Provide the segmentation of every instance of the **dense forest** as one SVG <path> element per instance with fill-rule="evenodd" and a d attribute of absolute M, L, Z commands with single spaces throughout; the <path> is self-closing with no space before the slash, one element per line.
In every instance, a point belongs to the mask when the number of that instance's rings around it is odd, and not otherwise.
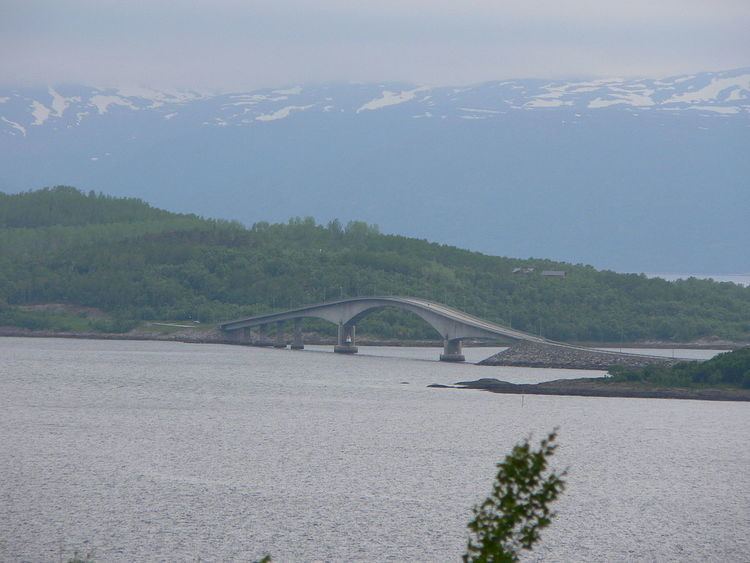
<path fill-rule="evenodd" d="M 650 339 L 684 341 L 713 337 L 750 342 L 750 288 L 696 279 L 672 282 L 539 259 L 517 259 L 496 257 L 406 237 L 380 234 L 376 227 L 361 222 L 318 224 L 311 218 L 294 218 L 285 224 L 257 223 L 248 228 L 238 223 L 177 214 L 153 208 L 143 201 L 82 192 L 68 186 L 10 195 L 0 193 L 0 324 L 38 329 L 125 331 L 146 320 L 191 319 L 210 322 L 345 296 L 372 295 L 407 295 L 434 299 L 487 319 L 558 340 L 600 342 L 633 341 Z M 365 319 L 357 331 L 381 337 L 430 338 L 437 336 L 421 320 L 388 308 Z M 104 316 L 91 317 L 83 310 L 76 317 L 37 309 L 36 304 L 67 303 L 105 312 Z M 557 279 L 541 275 L 542 270 L 563 270 L 567 276 Z"/>
<path fill-rule="evenodd" d="M 673 387 L 713 387 L 720 386 L 750 388 L 750 347 L 720 354 L 711 359 L 704 362 L 683 362 L 670 367 L 654 365 L 639 369 L 613 368 L 610 373 L 613 381 L 636 381 L 660 386 Z"/>

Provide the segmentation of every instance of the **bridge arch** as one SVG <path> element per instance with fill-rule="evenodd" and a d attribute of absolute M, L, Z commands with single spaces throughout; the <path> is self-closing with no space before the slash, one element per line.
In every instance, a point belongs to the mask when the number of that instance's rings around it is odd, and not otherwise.
<path fill-rule="evenodd" d="M 261 327 L 276 322 L 280 328 L 277 332 L 277 346 L 286 346 L 278 337 L 283 322 L 295 320 L 295 334 L 292 347 L 302 348 L 300 320 L 304 318 L 317 318 L 329 321 L 338 326 L 338 342 L 334 350 L 343 353 L 356 353 L 356 323 L 376 310 L 393 307 L 410 312 L 421 318 L 438 332 L 444 340 L 444 352 L 440 358 L 445 361 L 463 361 L 464 357 L 461 353 L 461 341 L 466 338 L 493 338 L 504 337 L 514 339 L 539 341 L 543 339 L 477 318 L 439 303 L 417 298 L 389 297 L 365 297 L 345 299 L 312 305 L 282 312 L 229 321 L 220 325 L 221 329 L 229 333 L 245 334 L 239 331 L 256 327 Z"/>
<path fill-rule="evenodd" d="M 319 318 L 338 325 L 338 338 L 335 352 L 352 353 L 357 351 L 355 330 L 356 322 L 376 310 L 387 307 L 394 307 L 414 313 L 443 335 L 444 349 L 439 359 L 446 361 L 465 361 L 461 351 L 461 341 L 465 338 L 507 338 L 513 340 L 537 343 L 549 354 L 564 354 L 569 357 L 570 353 L 595 355 L 600 363 L 602 355 L 611 358 L 612 364 L 619 363 L 623 354 L 556 342 L 481 319 L 439 303 L 418 298 L 389 296 L 385 297 L 360 297 L 320 303 L 295 309 L 224 322 L 217 325 L 228 335 L 234 335 L 237 341 L 243 341 L 247 337 L 246 330 L 258 327 L 262 328 L 273 323 L 277 323 L 276 341 L 275 346 L 286 348 L 282 324 L 288 321 L 294 321 L 293 349 L 303 349 L 301 322 L 302 318 Z M 624 354 L 630 357 L 638 357 L 652 362 L 664 359 L 650 356 Z"/>
<path fill-rule="evenodd" d="M 409 316 L 416 317 L 424 322 L 432 330 L 433 337 L 445 338 L 445 335 L 440 333 L 440 328 L 435 326 L 430 320 L 429 316 L 424 314 L 418 309 L 413 309 L 404 307 L 400 307 L 392 304 L 379 304 L 371 307 L 357 314 L 348 321 L 349 324 L 360 325 L 363 320 L 381 311 L 390 311 L 394 312 L 405 313 Z"/>

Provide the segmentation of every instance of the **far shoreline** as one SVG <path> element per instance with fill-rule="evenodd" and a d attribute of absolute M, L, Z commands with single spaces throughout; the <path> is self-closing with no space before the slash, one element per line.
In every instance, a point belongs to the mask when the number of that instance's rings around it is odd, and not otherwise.
<path fill-rule="evenodd" d="M 453 385 L 432 384 L 427 387 L 461 389 L 474 389 L 503 394 L 574 396 L 586 397 L 685 399 L 692 400 L 750 402 L 750 390 L 725 388 L 676 388 L 654 387 L 638 383 L 610 382 L 605 377 L 552 380 L 536 384 L 516 384 L 491 378 L 484 378 L 474 381 L 459 382 Z M 58 338 L 84 340 L 103 340 L 173 342 L 193 344 L 219 344 L 263 348 L 273 347 L 274 343 L 270 341 L 264 344 L 232 341 L 219 338 L 204 333 L 202 337 L 170 334 L 126 333 L 99 333 L 36 331 L 14 327 L 0 327 L 0 337 L 19 338 Z M 359 346 L 421 347 L 442 347 L 439 341 L 384 341 L 363 339 L 358 341 Z M 698 345 L 689 343 L 656 345 L 650 342 L 625 344 L 621 348 L 674 348 L 701 349 Z M 335 339 L 311 338 L 305 343 L 311 345 L 335 345 Z M 733 349 L 730 345 L 709 345 L 704 343 L 702 349 Z M 498 347 L 498 344 L 476 344 L 474 347 Z M 742 343 L 734 343 L 734 347 L 743 347 Z"/>
<path fill-rule="evenodd" d="M 0 326 L 0 337 L 59 338 L 101 340 L 150 341 L 193 343 L 198 344 L 223 344 L 256 347 L 271 347 L 275 342 L 259 343 L 239 342 L 223 338 L 214 331 L 199 331 L 195 329 L 171 333 L 159 333 L 146 331 L 139 329 L 125 333 L 86 332 L 35 330 L 9 326 Z M 628 342 L 629 343 L 610 342 L 572 341 L 566 343 L 593 348 L 616 349 L 684 349 L 707 350 L 732 350 L 750 345 L 750 343 L 734 342 L 720 340 L 714 341 L 700 340 L 695 342 L 685 342 L 675 343 L 660 341 Z M 438 348 L 444 346 L 441 340 L 412 340 L 378 339 L 366 337 L 358 337 L 357 344 L 361 346 L 405 347 L 421 347 Z M 305 335 L 305 345 L 335 345 L 335 338 L 311 335 Z M 469 340 L 464 342 L 464 347 L 479 348 L 495 348 L 508 346 L 508 343 L 489 343 Z"/>

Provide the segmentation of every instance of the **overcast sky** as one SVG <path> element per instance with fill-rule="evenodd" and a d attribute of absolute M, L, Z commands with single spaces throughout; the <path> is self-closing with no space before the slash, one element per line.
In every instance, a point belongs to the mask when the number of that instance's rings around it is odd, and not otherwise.
<path fill-rule="evenodd" d="M 462 84 L 498 79 L 534 77 L 551 78 L 606 76 L 657 76 L 750 66 L 750 0 L 378 0 L 0 0 L 0 81 L 6 85 L 80 83 L 103 86 L 145 86 L 187 88 L 215 91 L 326 81 L 404 81 L 423 84 Z"/>

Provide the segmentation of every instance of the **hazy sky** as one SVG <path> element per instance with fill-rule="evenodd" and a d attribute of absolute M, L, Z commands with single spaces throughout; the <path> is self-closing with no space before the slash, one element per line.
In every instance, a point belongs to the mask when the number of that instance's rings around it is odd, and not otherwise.
<path fill-rule="evenodd" d="M 750 0 L 404 0 L 0 0 L 0 82 L 7 84 L 83 83 L 104 86 L 133 85 L 224 90 L 324 81 L 367 81 L 398 80 L 429 84 L 460 84 L 496 79 L 534 77 L 655 76 L 750 66 Z"/>

